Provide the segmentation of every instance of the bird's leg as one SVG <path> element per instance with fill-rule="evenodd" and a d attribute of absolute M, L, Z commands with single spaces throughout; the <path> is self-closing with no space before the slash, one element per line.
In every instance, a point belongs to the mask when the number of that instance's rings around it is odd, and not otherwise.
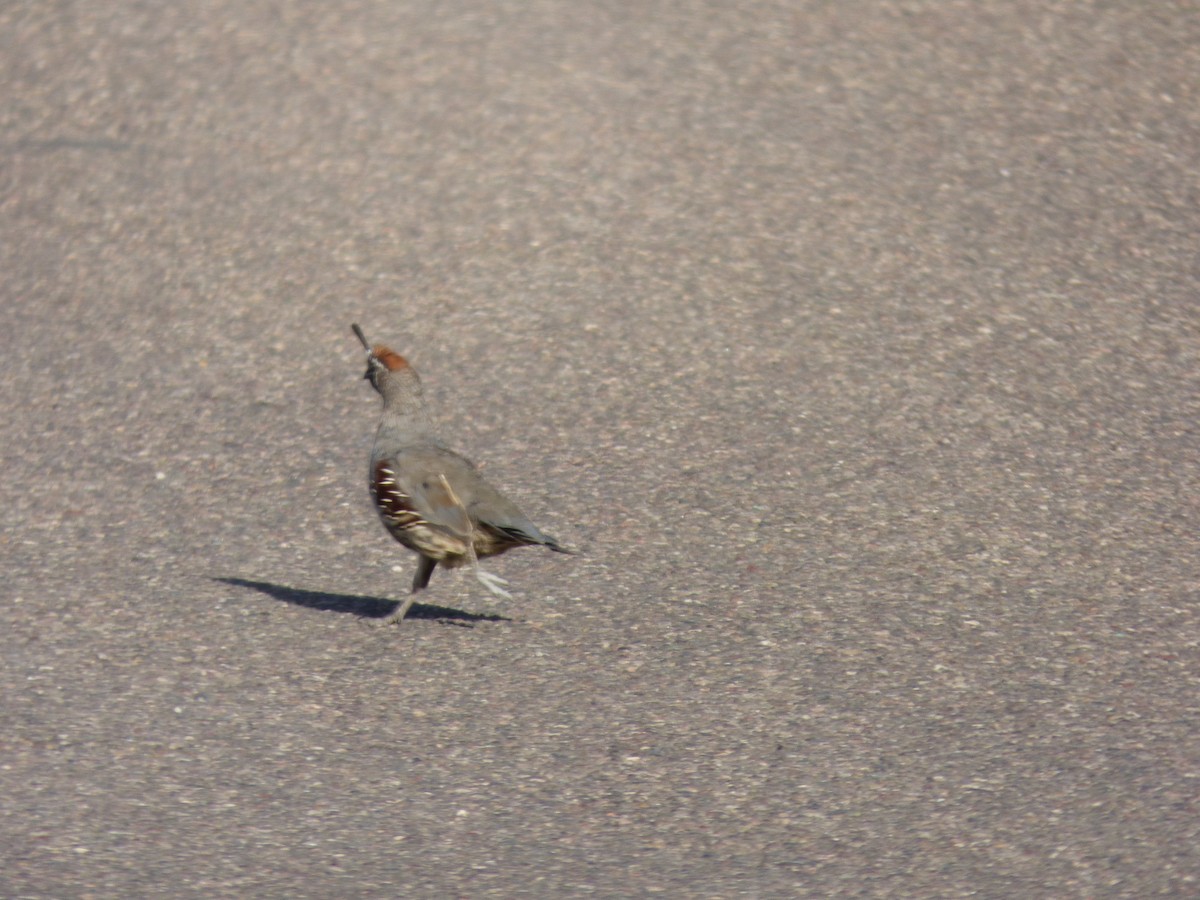
<path fill-rule="evenodd" d="M 376 627 L 382 627 L 395 624 L 399 624 L 404 619 L 414 602 L 415 598 L 411 593 L 400 605 L 396 612 L 379 622 Z"/>
<path fill-rule="evenodd" d="M 422 554 L 418 557 L 418 565 L 415 573 L 410 596 L 403 602 L 395 613 L 387 617 L 380 625 L 388 625 L 398 623 L 404 619 L 415 600 L 415 594 L 426 587 L 437 564 L 437 560 Z"/>
<path fill-rule="evenodd" d="M 427 587 L 431 576 L 435 569 L 437 564 L 437 560 L 431 557 L 420 554 L 417 569 L 414 575 L 414 579 L 412 585 L 412 593 L 414 594 Z"/>
<path fill-rule="evenodd" d="M 451 501 L 462 510 L 469 529 L 466 542 L 467 546 L 465 555 L 469 561 L 476 578 L 486 589 L 494 595 L 506 599 L 512 599 L 512 595 L 502 587 L 508 582 L 498 575 L 485 571 L 480 565 L 474 547 L 474 528 L 469 515 L 465 507 L 458 498 L 445 475 L 441 473 L 440 478 Z"/>
<path fill-rule="evenodd" d="M 512 594 L 501 586 L 508 584 L 507 580 L 480 567 L 473 551 L 470 555 L 474 562 L 474 574 L 479 582 L 494 595 L 504 599 L 512 599 Z"/>

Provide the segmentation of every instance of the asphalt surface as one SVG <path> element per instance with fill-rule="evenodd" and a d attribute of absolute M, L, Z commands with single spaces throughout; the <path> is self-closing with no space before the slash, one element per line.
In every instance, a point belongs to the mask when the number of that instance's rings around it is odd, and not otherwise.
<path fill-rule="evenodd" d="M 4 897 L 953 896 L 1139 897 L 1200 895 L 1200 12 L 1186 2 L 432 2 L 17 2 L 0 5 L 0 618 L 2 641 L 0 892 Z M 581 550 L 574 558 L 521 549 L 489 563 L 517 595 L 497 603 L 467 574 L 441 572 L 403 627 L 373 628 L 407 591 L 413 560 L 385 535 L 368 504 L 364 466 L 377 413 L 351 320 L 414 361 L 448 435 L 543 528 Z"/>

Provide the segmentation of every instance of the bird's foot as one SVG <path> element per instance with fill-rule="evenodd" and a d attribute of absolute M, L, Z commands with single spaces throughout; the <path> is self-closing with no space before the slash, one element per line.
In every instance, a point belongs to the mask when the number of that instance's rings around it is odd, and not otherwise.
<path fill-rule="evenodd" d="M 414 598 L 410 597 L 400 604 L 398 608 L 394 613 L 379 621 L 370 624 L 372 628 L 380 628 L 400 624 L 406 616 L 414 601 Z"/>
<path fill-rule="evenodd" d="M 504 599 L 512 599 L 512 594 L 502 587 L 508 583 L 504 578 L 489 572 L 476 565 L 474 570 L 477 580 L 494 595 Z"/>

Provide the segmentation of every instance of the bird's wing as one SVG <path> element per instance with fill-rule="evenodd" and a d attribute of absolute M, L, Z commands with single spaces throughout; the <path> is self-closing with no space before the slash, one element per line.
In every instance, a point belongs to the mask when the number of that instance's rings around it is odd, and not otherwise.
<path fill-rule="evenodd" d="M 472 516 L 479 522 L 480 526 L 502 535 L 515 543 L 541 545 L 560 552 L 570 552 L 552 537 L 544 533 L 511 501 L 485 482 L 481 482 L 469 508 Z"/>
<path fill-rule="evenodd" d="M 465 504 L 454 487 L 459 481 L 438 453 L 416 451 L 408 454 L 398 462 L 399 481 L 413 508 L 429 525 L 444 529 L 459 537 L 466 539 L 472 533 L 472 525 Z M 465 489 L 460 486 L 457 491 Z"/>
<path fill-rule="evenodd" d="M 415 508 L 426 521 L 464 538 L 479 527 L 515 544 L 543 545 L 558 552 L 571 552 L 552 537 L 541 531 L 514 503 L 485 481 L 476 468 L 469 460 L 444 447 L 430 447 L 406 452 L 401 469 L 407 473 L 404 483 L 405 492 L 411 497 Z"/>
<path fill-rule="evenodd" d="M 457 497 L 444 475 L 440 474 L 427 474 L 409 484 L 409 493 L 413 500 L 415 506 L 429 524 L 448 530 L 456 535 L 465 538 L 471 534 L 472 528 L 470 520 L 465 508 Z"/>

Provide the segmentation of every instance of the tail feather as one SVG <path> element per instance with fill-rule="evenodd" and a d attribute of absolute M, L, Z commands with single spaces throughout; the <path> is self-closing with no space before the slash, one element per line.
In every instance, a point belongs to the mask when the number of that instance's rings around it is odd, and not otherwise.
<path fill-rule="evenodd" d="M 560 543 L 555 539 L 548 536 L 543 536 L 548 539 L 543 543 L 549 549 L 555 552 L 572 555 L 578 552 L 578 551 Z"/>
<path fill-rule="evenodd" d="M 544 546 L 556 552 L 570 554 L 576 552 L 561 543 L 551 536 L 544 533 L 531 524 L 527 524 L 523 527 L 514 525 L 502 526 L 493 526 L 500 532 L 517 542 L 523 544 Z"/>

